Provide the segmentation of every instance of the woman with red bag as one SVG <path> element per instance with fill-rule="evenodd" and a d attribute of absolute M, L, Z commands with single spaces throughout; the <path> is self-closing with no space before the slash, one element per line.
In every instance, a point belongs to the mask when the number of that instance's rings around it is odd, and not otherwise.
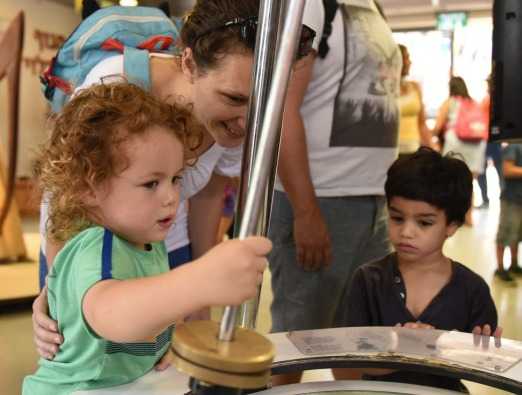
<path fill-rule="evenodd" d="M 488 127 L 482 110 L 479 104 L 470 97 L 465 81 L 461 77 L 453 76 L 449 82 L 449 98 L 444 101 L 439 110 L 435 126 L 433 130 L 433 135 L 439 135 L 443 134 L 444 140 L 444 144 L 442 148 L 442 155 L 451 152 L 460 154 L 472 173 L 475 180 L 484 170 L 485 153 L 488 135 Z M 466 216 L 466 224 L 471 226 L 471 209 Z"/>

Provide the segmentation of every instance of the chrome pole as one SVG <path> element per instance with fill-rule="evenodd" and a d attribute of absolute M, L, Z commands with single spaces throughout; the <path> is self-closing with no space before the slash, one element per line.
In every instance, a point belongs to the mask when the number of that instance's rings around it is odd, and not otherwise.
<path fill-rule="evenodd" d="M 263 0 L 260 5 L 259 28 L 257 32 L 254 71 L 252 78 L 252 91 L 247 118 L 247 128 L 248 132 L 245 140 L 242 164 L 241 181 L 239 189 L 234 230 L 234 237 L 238 237 L 245 205 L 247 192 L 252 174 L 253 165 L 260 136 L 262 117 L 265 112 L 270 87 L 272 80 L 274 61 L 278 44 L 278 38 L 281 34 L 285 13 L 285 1 Z M 242 304 L 240 308 L 240 326 L 247 328 L 253 328 L 255 324 L 256 313 L 258 308 L 261 288 L 260 286 L 256 297 Z M 272 192 L 273 186 L 267 185 L 264 192 L 265 198 L 259 215 L 257 228 L 254 234 L 263 236 L 267 235 L 270 212 L 270 196 Z"/>
<path fill-rule="evenodd" d="M 252 86 L 247 117 L 247 128 L 248 132 L 245 139 L 241 175 L 241 182 L 239 190 L 234 231 L 234 236 L 238 236 L 241 221 L 242 221 L 249 179 L 250 180 L 261 128 L 262 116 L 265 112 L 268 95 L 272 78 L 278 33 L 280 29 L 279 24 L 283 2 L 275 0 L 262 0 L 260 5 L 258 29 L 254 57 L 254 70 L 251 81 Z"/>
<path fill-rule="evenodd" d="M 280 138 L 280 122 L 289 78 L 295 55 L 300 34 L 305 0 L 292 0 L 288 7 L 288 11 L 278 49 L 272 82 L 261 128 L 261 134 L 253 166 L 252 175 L 248 188 L 245 206 L 239 232 L 239 238 L 243 239 L 255 232 L 257 226 L 261 204 L 268 179 L 276 153 L 274 149 L 276 143 Z M 220 327 L 219 339 L 223 341 L 232 341 L 234 334 L 234 328 L 238 306 L 226 306 Z"/>

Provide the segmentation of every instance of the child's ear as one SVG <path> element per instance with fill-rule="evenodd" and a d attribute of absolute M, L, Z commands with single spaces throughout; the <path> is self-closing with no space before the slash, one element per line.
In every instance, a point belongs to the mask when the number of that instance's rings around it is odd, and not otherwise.
<path fill-rule="evenodd" d="M 453 222 L 446 226 L 446 238 L 452 237 L 458 229 L 460 226 L 455 222 Z"/>
<path fill-rule="evenodd" d="M 184 75 L 190 83 L 193 83 L 198 73 L 197 66 L 194 60 L 193 53 L 191 48 L 187 47 L 183 51 L 181 59 L 181 65 L 182 71 Z"/>
<path fill-rule="evenodd" d="M 89 207 L 96 207 L 99 205 L 101 192 L 100 188 L 96 188 L 91 185 L 89 185 L 89 186 L 83 193 L 81 198 L 84 204 Z"/>
<path fill-rule="evenodd" d="M 85 191 L 83 195 L 82 196 L 82 200 L 86 206 L 91 207 L 96 207 L 98 204 L 98 200 L 96 194 L 90 189 L 86 191 Z"/>

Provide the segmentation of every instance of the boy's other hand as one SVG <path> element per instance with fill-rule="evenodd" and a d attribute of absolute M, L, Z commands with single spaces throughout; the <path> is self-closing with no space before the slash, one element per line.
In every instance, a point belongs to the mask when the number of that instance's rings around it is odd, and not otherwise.
<path fill-rule="evenodd" d="M 58 351 L 58 347 L 63 341 L 63 337 L 58 332 L 58 327 L 57 322 L 51 319 L 48 315 L 48 310 L 47 287 L 44 287 L 41 293 L 34 301 L 32 306 L 33 312 L 32 316 L 33 330 L 33 337 L 38 353 L 42 358 L 52 360 Z"/>
<path fill-rule="evenodd" d="M 413 329 L 435 329 L 432 325 L 426 324 L 418 321 L 416 322 L 409 322 L 402 324 L 398 323 L 397 322 L 396 327 L 401 327 Z"/>
<path fill-rule="evenodd" d="M 489 324 L 487 324 L 482 327 L 479 326 L 475 326 L 472 331 L 473 335 L 489 336 L 487 337 L 492 336 L 496 338 L 501 338 L 503 330 L 501 327 L 497 326 L 497 327 L 493 333 Z"/>
<path fill-rule="evenodd" d="M 295 214 L 294 225 L 294 236 L 296 247 L 297 260 L 298 264 L 302 265 L 305 271 L 319 271 L 323 266 L 327 266 L 331 263 L 332 257 L 332 250 L 330 237 L 326 223 L 318 207 L 315 209 L 310 210 L 303 214 Z"/>
<path fill-rule="evenodd" d="M 258 287 L 263 281 L 263 273 L 267 265 L 266 255 L 272 250 L 272 244 L 269 239 L 262 237 L 249 237 L 243 240 L 230 240 L 222 243 L 213 248 L 200 259 L 205 271 L 203 276 L 209 281 L 203 288 L 207 301 L 206 305 L 237 305 L 257 295 Z"/>

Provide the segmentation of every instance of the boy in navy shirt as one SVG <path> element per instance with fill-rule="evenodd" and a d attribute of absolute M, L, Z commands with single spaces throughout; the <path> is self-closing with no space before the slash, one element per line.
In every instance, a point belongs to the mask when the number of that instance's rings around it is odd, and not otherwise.
<path fill-rule="evenodd" d="M 472 190 L 472 175 L 464 162 L 454 157 L 442 156 L 430 148 L 421 148 L 411 156 L 397 160 L 388 170 L 385 188 L 389 213 L 389 236 L 395 252 L 378 261 L 361 266 L 354 275 L 348 301 L 347 326 L 399 326 L 472 332 L 476 334 L 501 336 L 501 329 L 497 327 L 497 312 L 487 284 L 481 277 L 460 263 L 452 260 L 443 254 L 443 245 L 447 238 L 451 237 L 464 222 L 466 213 L 470 207 Z M 389 374 L 365 377 L 428 385 L 458 390 L 466 389 L 459 380 L 424 374 L 397 371 Z"/>

